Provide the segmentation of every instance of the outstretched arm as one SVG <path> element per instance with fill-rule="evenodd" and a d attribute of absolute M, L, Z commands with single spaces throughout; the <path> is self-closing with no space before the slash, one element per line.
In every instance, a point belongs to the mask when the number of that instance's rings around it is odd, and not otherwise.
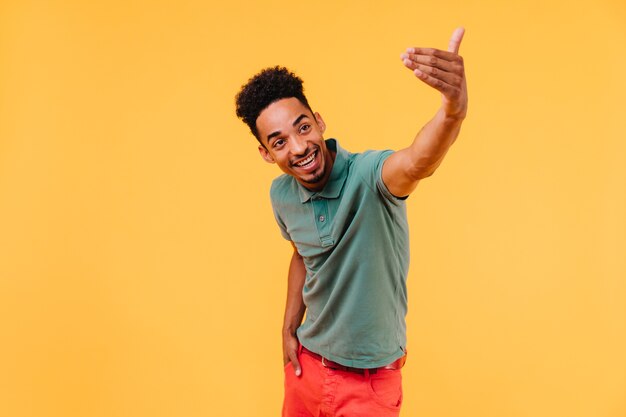
<path fill-rule="evenodd" d="M 454 31 L 447 51 L 430 48 L 409 48 L 401 55 L 404 65 L 414 73 L 416 77 L 442 94 L 442 106 L 435 115 L 419 132 L 410 146 L 394 153 L 384 162 L 382 173 L 382 179 L 391 193 L 399 197 L 407 196 L 414 190 L 420 180 L 431 175 L 441 163 L 449 148 L 454 142 L 458 135 L 467 110 L 467 91 L 463 59 L 458 54 L 459 47 L 464 34 L 464 28 L 459 28 Z"/>

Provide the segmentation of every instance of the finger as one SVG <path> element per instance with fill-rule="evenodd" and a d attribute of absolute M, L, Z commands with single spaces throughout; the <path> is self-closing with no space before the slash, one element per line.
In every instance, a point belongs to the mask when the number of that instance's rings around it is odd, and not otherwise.
<path fill-rule="evenodd" d="M 289 354 L 290 362 L 291 360 L 294 370 L 296 376 L 300 376 L 302 372 L 300 364 L 297 355 L 298 354 L 294 351 L 290 351 Z"/>
<path fill-rule="evenodd" d="M 407 49 L 405 53 L 411 55 L 408 57 L 417 56 L 424 56 L 431 57 L 433 56 L 440 59 L 451 62 L 455 62 L 459 60 L 458 54 L 451 52 L 433 48 L 412 47 Z"/>
<path fill-rule="evenodd" d="M 414 73 L 419 79 L 425 83 L 441 92 L 445 96 L 451 98 L 458 96 L 460 92 L 460 88 L 449 84 L 442 80 L 438 78 L 433 77 L 424 72 L 419 69 L 415 69 Z"/>
<path fill-rule="evenodd" d="M 447 84 L 456 87 L 460 87 L 462 82 L 462 76 L 459 74 L 449 72 L 441 70 L 435 67 L 431 67 L 426 65 L 422 65 L 413 63 L 409 63 L 405 62 L 405 66 L 413 71 L 418 70 L 434 78 L 440 79 Z"/>
<path fill-rule="evenodd" d="M 460 27 L 455 29 L 449 42 L 448 51 L 453 53 L 458 55 L 460 44 L 463 38 L 465 30 L 463 27 Z"/>
<path fill-rule="evenodd" d="M 452 72 L 461 73 L 460 56 L 455 55 L 455 62 L 451 62 L 444 59 L 438 58 L 432 55 L 402 54 L 404 64 L 409 67 L 412 65 L 414 70 L 417 64 L 433 67 L 448 72 Z"/>

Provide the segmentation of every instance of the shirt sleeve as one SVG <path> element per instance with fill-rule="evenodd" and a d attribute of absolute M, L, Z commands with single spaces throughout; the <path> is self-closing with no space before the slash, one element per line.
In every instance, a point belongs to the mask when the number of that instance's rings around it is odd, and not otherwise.
<path fill-rule="evenodd" d="M 292 240 L 288 232 L 287 233 L 287 228 L 284 222 L 281 217 L 278 209 L 278 205 L 276 201 L 276 195 L 275 184 L 272 184 L 270 191 L 270 197 L 274 216 L 281 233 L 281 234 L 286 240 L 290 241 Z"/>
<path fill-rule="evenodd" d="M 367 151 L 362 154 L 362 158 L 359 162 L 357 170 L 359 171 L 359 176 L 364 180 L 368 187 L 379 194 L 385 202 L 391 203 L 393 205 L 401 205 L 408 196 L 397 197 L 391 193 L 383 181 L 382 176 L 382 169 L 384 162 L 395 151 L 391 150 L 385 150 L 381 151 Z"/>
<path fill-rule="evenodd" d="M 273 211 L 275 219 L 280 230 L 281 234 L 286 240 L 290 241 L 292 240 L 290 236 L 287 231 L 286 227 L 279 214 L 276 210 L 275 206 L 272 204 Z"/>
<path fill-rule="evenodd" d="M 382 176 L 382 169 L 384 162 L 395 151 L 389 150 L 377 152 L 378 154 L 376 159 L 375 172 L 375 176 L 376 186 L 380 194 L 386 198 L 389 201 L 395 204 L 397 204 L 407 199 L 408 196 L 404 196 L 398 197 L 391 193 L 384 182 Z"/>

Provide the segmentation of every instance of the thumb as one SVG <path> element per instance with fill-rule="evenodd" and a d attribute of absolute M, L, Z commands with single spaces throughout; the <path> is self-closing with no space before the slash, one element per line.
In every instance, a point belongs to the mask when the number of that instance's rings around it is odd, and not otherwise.
<path fill-rule="evenodd" d="M 458 54 L 459 48 L 464 35 L 465 30 L 463 27 L 459 27 L 455 29 L 449 42 L 448 51 L 453 53 Z"/>
<path fill-rule="evenodd" d="M 302 373 L 301 367 L 298 359 L 296 351 L 290 351 L 289 354 L 289 358 L 292 363 L 294 370 L 296 376 L 300 376 Z"/>

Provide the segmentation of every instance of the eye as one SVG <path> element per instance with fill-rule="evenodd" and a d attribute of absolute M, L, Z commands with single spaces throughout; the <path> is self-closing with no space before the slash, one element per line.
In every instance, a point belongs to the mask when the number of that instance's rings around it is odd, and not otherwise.
<path fill-rule="evenodd" d="M 311 129 L 311 125 L 307 124 L 304 124 L 300 126 L 299 131 L 301 133 L 305 133 Z"/>
<path fill-rule="evenodd" d="M 282 147 L 285 143 L 285 141 L 286 140 L 278 138 L 280 139 L 276 139 L 272 144 L 273 149 L 274 148 L 278 148 Z"/>

